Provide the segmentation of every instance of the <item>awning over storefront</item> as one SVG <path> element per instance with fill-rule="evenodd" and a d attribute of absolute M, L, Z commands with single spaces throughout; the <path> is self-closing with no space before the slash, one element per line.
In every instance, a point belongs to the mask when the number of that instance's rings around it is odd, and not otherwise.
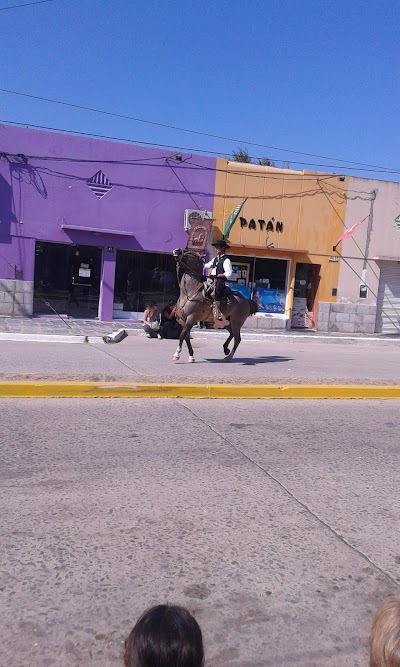
<path fill-rule="evenodd" d="M 122 231 L 113 229 L 103 229 L 77 225 L 70 225 L 64 224 L 60 227 L 66 231 L 81 232 L 107 235 L 111 235 L 131 237 L 135 236 L 133 232 Z"/>

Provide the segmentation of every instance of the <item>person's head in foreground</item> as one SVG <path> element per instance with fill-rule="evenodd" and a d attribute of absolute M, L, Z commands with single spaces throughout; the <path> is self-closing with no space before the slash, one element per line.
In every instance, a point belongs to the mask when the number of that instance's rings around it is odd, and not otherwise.
<path fill-rule="evenodd" d="M 126 667 L 203 667 L 204 661 L 204 653 L 201 629 L 192 615 L 184 607 L 169 605 L 158 605 L 148 610 L 140 617 L 126 641 L 126 647 L 124 661 Z"/>
<path fill-rule="evenodd" d="M 370 638 L 370 667 L 400 667 L 400 597 L 388 597 L 375 612 L 373 620 Z"/>

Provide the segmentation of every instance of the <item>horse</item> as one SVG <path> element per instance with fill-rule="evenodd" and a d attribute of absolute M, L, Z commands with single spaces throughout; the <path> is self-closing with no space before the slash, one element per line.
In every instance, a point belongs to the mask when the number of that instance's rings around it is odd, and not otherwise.
<path fill-rule="evenodd" d="M 195 362 L 190 336 L 191 329 L 197 321 L 214 322 L 213 299 L 204 294 L 204 279 L 203 275 L 204 263 L 199 253 L 178 248 L 172 252 L 176 262 L 178 279 L 180 287 L 180 294 L 177 304 L 177 318 L 182 326 L 182 330 L 179 340 L 179 344 L 173 357 L 174 361 L 180 360 L 183 342 L 186 341 L 189 353 L 188 363 Z M 257 312 L 257 305 L 253 300 L 247 299 L 238 292 L 227 290 L 227 303 L 222 306 L 222 313 L 225 318 L 226 325 L 222 324 L 221 328 L 225 328 L 229 332 L 229 336 L 223 345 L 223 349 L 225 356 L 225 361 L 231 361 L 241 341 L 240 331 L 246 319 Z M 235 341 L 231 352 L 229 346 L 232 339 Z"/>

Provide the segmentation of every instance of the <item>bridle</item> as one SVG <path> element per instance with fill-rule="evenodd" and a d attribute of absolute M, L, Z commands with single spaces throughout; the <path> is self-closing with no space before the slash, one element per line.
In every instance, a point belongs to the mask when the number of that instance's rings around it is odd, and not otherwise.
<path fill-rule="evenodd" d="M 199 254 L 193 251 L 184 251 L 180 256 L 176 258 L 176 270 L 178 282 L 179 284 L 179 270 L 182 269 L 188 274 L 199 281 L 199 285 L 194 291 L 189 294 L 186 292 L 184 281 L 182 284 L 182 290 L 184 293 L 186 298 L 186 302 L 191 300 L 202 290 L 203 286 L 202 276 L 202 272 L 195 271 L 184 259 L 186 257 L 190 257 L 198 259 L 198 263 L 202 262 L 201 257 Z"/>
<path fill-rule="evenodd" d="M 202 270 L 200 270 L 200 273 L 196 272 L 184 259 L 185 257 L 189 258 L 189 257 L 197 259 L 198 263 L 202 262 L 201 256 L 197 253 L 193 251 L 185 251 L 176 259 L 177 269 L 177 274 L 180 267 L 182 268 L 192 277 L 199 279 L 201 279 L 202 275 Z"/>

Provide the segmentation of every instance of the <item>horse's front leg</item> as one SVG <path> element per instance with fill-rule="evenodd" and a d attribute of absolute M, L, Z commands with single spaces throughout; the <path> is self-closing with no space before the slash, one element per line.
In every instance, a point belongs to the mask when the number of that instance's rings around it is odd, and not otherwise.
<path fill-rule="evenodd" d="M 197 321 L 195 316 L 192 315 L 187 318 L 184 329 L 183 328 L 182 334 L 184 334 L 184 338 L 186 342 L 188 349 L 189 354 L 188 363 L 194 363 L 195 361 L 193 349 L 191 342 L 190 333 L 192 328 Z"/>
<path fill-rule="evenodd" d="M 179 339 L 179 343 L 176 351 L 173 357 L 173 360 L 176 361 L 180 359 L 182 348 L 183 342 L 186 341 L 189 353 L 189 358 L 187 362 L 192 363 L 195 361 L 193 352 L 193 348 L 191 344 L 190 337 L 190 332 L 196 320 L 192 317 L 188 317 L 184 325 Z"/>
<path fill-rule="evenodd" d="M 174 355 L 173 356 L 173 360 L 177 362 L 180 358 L 180 356 L 182 349 L 183 342 L 185 339 L 184 331 L 186 327 L 186 324 L 185 324 L 180 335 L 179 340 L 178 346 Z"/>

